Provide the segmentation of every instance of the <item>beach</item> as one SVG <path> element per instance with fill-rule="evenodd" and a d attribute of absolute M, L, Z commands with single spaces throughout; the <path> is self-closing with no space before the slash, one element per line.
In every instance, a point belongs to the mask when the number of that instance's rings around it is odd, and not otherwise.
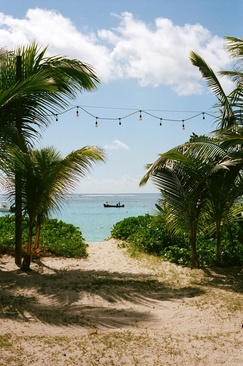
<path fill-rule="evenodd" d="M 222 269 L 222 268 L 192 270 L 145 255 L 131 257 L 120 241 L 112 239 L 104 242 L 88 242 L 88 259 L 45 257 L 39 262 L 32 263 L 30 272 L 24 273 L 15 266 L 13 257 L 4 254 L 0 258 L 1 313 L 0 322 L 0 344 L 1 352 L 0 365 L 43 365 L 82 365 L 86 366 L 97 365 L 145 365 L 154 366 L 159 365 L 222 366 L 242 366 L 243 354 L 243 268 Z"/>

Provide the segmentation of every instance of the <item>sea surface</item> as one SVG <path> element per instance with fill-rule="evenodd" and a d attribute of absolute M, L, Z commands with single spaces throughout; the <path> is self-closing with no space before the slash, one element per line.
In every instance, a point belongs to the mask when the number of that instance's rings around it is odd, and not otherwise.
<path fill-rule="evenodd" d="M 110 237 L 110 232 L 113 225 L 118 222 L 128 217 L 143 215 L 147 213 L 152 214 L 155 208 L 155 205 L 160 197 L 160 193 L 139 193 L 135 194 L 75 194 L 67 196 L 67 200 L 59 213 L 55 212 L 50 215 L 51 218 L 56 218 L 80 228 L 83 236 L 87 242 L 95 242 L 102 241 Z M 107 202 L 110 204 L 116 204 L 119 202 L 126 207 L 114 208 L 104 208 L 103 204 Z M 6 214 L 1 212 L 0 213 L 0 217 Z"/>
<path fill-rule="evenodd" d="M 160 195 L 156 193 L 148 194 L 139 194 L 76 194 L 69 197 L 67 203 L 59 213 L 53 214 L 50 216 L 79 227 L 86 241 L 91 242 L 95 242 L 102 241 L 110 236 L 111 229 L 114 224 L 128 217 L 143 215 L 147 213 L 152 214 Z M 125 207 L 115 208 L 104 208 L 103 204 L 107 202 L 110 204 L 116 204 L 119 202 L 125 205 Z"/>

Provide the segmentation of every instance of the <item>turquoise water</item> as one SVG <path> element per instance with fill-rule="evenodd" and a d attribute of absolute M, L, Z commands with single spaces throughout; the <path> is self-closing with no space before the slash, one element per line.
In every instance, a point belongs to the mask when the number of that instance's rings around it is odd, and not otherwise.
<path fill-rule="evenodd" d="M 139 194 L 75 194 L 67 197 L 67 202 L 60 212 L 51 215 L 51 218 L 55 218 L 79 227 L 86 241 L 93 242 L 102 241 L 110 236 L 111 229 L 114 224 L 128 217 L 143 215 L 147 213 L 152 214 L 156 204 L 161 195 L 156 193 L 148 194 Z M 107 202 L 110 204 L 116 204 L 119 202 L 125 205 L 125 207 L 117 208 L 104 208 L 103 204 Z M 0 217 L 6 214 L 1 212 L 0 213 Z"/>
<path fill-rule="evenodd" d="M 156 203 L 161 195 L 154 193 L 152 194 L 76 194 L 68 198 L 68 202 L 60 213 L 51 216 L 72 224 L 79 227 L 86 241 L 102 241 L 110 236 L 111 227 L 117 222 L 125 218 L 133 216 L 143 215 L 147 213 L 152 213 Z M 119 202 L 126 206 L 123 208 L 104 208 L 103 204 L 107 202 L 110 204 L 116 204 Z"/>

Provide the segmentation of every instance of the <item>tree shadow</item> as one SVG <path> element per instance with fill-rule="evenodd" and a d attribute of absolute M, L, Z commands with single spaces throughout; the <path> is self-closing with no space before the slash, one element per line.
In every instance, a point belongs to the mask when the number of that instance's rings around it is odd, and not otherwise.
<path fill-rule="evenodd" d="M 227 291 L 235 292 L 241 294 L 243 293 L 243 267 L 209 267 L 203 269 L 205 275 L 204 280 L 199 283 L 207 286 L 214 287 L 219 289 L 222 288 Z"/>
<path fill-rule="evenodd" d="M 167 300 L 175 301 L 184 298 L 190 298 L 204 294 L 203 290 L 197 286 L 178 288 L 173 288 L 150 275 L 88 270 L 56 270 L 46 267 L 50 273 L 42 273 L 34 270 L 24 273 L 20 270 L 10 271 L 0 271 L 1 282 L 0 287 L 0 305 L 1 311 L 0 318 L 11 319 L 27 322 L 35 320 L 54 325 L 68 325 L 94 328 L 99 326 L 112 328 L 133 325 L 140 321 L 145 322 L 156 320 L 148 308 L 163 306 L 163 302 Z"/>

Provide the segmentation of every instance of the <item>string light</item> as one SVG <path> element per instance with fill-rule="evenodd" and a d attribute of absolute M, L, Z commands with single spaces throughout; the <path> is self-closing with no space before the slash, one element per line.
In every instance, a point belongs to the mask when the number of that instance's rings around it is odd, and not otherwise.
<path fill-rule="evenodd" d="M 146 114 L 155 119 L 159 119 L 159 125 L 162 126 L 162 120 L 166 122 L 182 122 L 182 129 L 185 130 L 185 123 L 186 121 L 194 119 L 202 115 L 202 119 L 205 120 L 205 116 L 207 115 L 214 118 L 215 116 L 206 112 L 196 112 L 190 117 L 181 119 L 177 119 L 165 118 L 154 114 L 147 110 L 135 110 L 132 112 L 123 116 L 115 117 L 106 117 L 96 116 L 87 110 L 86 108 L 102 108 L 111 109 L 117 109 L 121 110 L 122 109 L 127 110 L 129 109 L 121 108 L 113 108 L 103 107 L 87 106 L 85 108 L 81 106 L 73 106 L 68 109 L 62 112 L 54 114 L 46 115 L 46 117 L 51 116 L 55 116 L 56 121 L 58 121 L 58 117 L 61 115 L 66 113 L 75 108 L 76 108 L 76 116 L 79 117 L 79 110 L 81 110 L 86 113 L 90 115 L 93 118 L 95 118 L 95 127 L 98 127 L 98 119 L 105 120 L 113 120 L 111 121 L 117 120 L 120 126 L 121 124 L 121 120 L 129 117 L 135 114 L 139 114 L 139 121 L 142 121 L 143 117 L 142 114 Z M 164 112 L 162 113 L 168 112 L 179 113 L 177 112 L 184 113 L 192 113 L 195 111 L 188 111 L 166 110 L 157 110 L 157 112 Z"/>

